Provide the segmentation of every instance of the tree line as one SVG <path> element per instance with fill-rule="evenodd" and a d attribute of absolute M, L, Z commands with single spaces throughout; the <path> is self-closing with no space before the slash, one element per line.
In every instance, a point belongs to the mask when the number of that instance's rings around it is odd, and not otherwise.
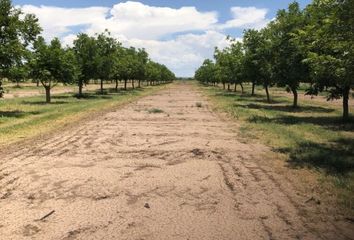
<path fill-rule="evenodd" d="M 343 98 L 343 120 L 349 120 L 349 98 L 350 90 L 354 88 L 354 0 L 314 0 L 302 10 L 297 2 L 291 3 L 287 9 L 283 9 L 278 11 L 275 19 L 260 30 L 250 29 L 245 30 L 242 41 L 240 42 L 228 37 L 231 45 L 223 49 L 216 48 L 214 54 L 214 61 L 206 58 L 201 67 L 195 71 L 195 79 L 206 84 L 223 84 L 223 88 L 230 90 L 230 85 L 234 84 L 234 90 L 239 84 L 243 90 L 243 82 L 252 82 L 252 96 L 254 93 L 256 84 L 264 87 L 268 102 L 270 102 L 269 87 L 276 86 L 283 87 L 293 94 L 293 107 L 298 107 L 298 90 L 301 82 L 308 83 L 310 87 L 306 90 L 306 94 L 316 95 L 320 92 L 327 91 L 329 100 Z"/>
<path fill-rule="evenodd" d="M 46 96 L 46 102 L 51 102 L 51 89 L 59 83 L 78 85 L 78 98 L 83 96 L 82 90 L 84 85 L 88 84 L 91 79 L 100 80 L 100 92 L 104 94 L 104 81 L 110 81 L 115 82 L 115 88 L 118 92 L 118 84 L 120 81 L 124 82 L 124 89 L 127 89 L 127 82 L 131 81 L 133 87 L 140 87 L 143 80 L 148 86 L 171 81 L 175 78 L 175 74 L 164 65 L 155 62 L 150 59 L 147 52 L 143 49 L 137 49 L 133 47 L 125 47 L 106 30 L 105 32 L 91 36 L 84 33 L 79 33 L 73 43 L 72 47 L 62 45 L 59 39 L 55 38 L 48 43 L 40 35 L 42 30 L 35 15 L 31 14 L 23 14 L 20 9 L 13 6 L 11 0 L 0 0 L 0 98 L 3 94 L 2 79 L 6 78 L 12 81 L 19 82 L 28 79 L 33 79 L 41 83 L 45 90 Z"/>

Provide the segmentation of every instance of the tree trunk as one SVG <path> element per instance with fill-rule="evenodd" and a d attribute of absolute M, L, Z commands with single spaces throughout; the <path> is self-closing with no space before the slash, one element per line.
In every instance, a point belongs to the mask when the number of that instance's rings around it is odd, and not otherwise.
<path fill-rule="evenodd" d="M 268 86 L 266 83 L 264 86 L 266 93 L 267 98 L 267 102 L 270 103 L 270 99 Z"/>
<path fill-rule="evenodd" d="M 223 90 L 225 90 L 225 83 L 223 81 L 222 85 L 223 83 Z"/>
<path fill-rule="evenodd" d="M 4 97 L 3 96 L 4 90 L 2 86 L 2 78 L 0 78 L 0 98 Z"/>
<path fill-rule="evenodd" d="M 244 91 L 244 88 L 242 83 L 240 83 L 241 88 L 241 92 L 243 95 Z"/>
<path fill-rule="evenodd" d="M 39 83 L 40 81 L 38 79 L 36 83 L 37 87 L 39 87 Z"/>
<path fill-rule="evenodd" d="M 51 102 L 51 98 L 50 91 L 51 90 L 50 86 L 44 86 L 46 95 L 46 103 L 50 103 Z"/>
<path fill-rule="evenodd" d="M 79 93 L 78 96 L 79 98 L 82 97 L 82 90 L 83 86 L 83 82 L 80 78 L 78 85 L 79 89 Z"/>
<path fill-rule="evenodd" d="M 255 82 L 252 82 L 252 91 L 251 95 L 254 96 L 255 92 Z"/>
<path fill-rule="evenodd" d="M 291 90 L 293 94 L 294 99 L 293 100 L 293 108 L 297 108 L 298 106 L 298 96 L 297 89 L 295 88 L 291 88 Z"/>
<path fill-rule="evenodd" d="M 230 84 L 228 82 L 228 91 L 232 90 L 230 88 Z"/>
<path fill-rule="evenodd" d="M 115 91 L 118 92 L 118 79 L 115 79 Z"/>
<path fill-rule="evenodd" d="M 103 81 L 101 78 L 100 83 L 100 89 L 102 95 L 103 93 Z"/>
<path fill-rule="evenodd" d="M 237 90 L 237 84 L 235 82 L 234 88 L 234 92 L 238 91 Z"/>
<path fill-rule="evenodd" d="M 135 88 L 134 81 L 132 78 L 131 82 L 132 80 L 132 88 L 134 89 Z"/>
<path fill-rule="evenodd" d="M 124 90 L 127 90 L 127 80 L 125 78 L 124 83 Z"/>
<path fill-rule="evenodd" d="M 346 121 L 349 119 L 349 96 L 350 88 L 351 87 L 347 86 L 345 88 L 344 86 L 343 95 L 343 120 Z"/>
<path fill-rule="evenodd" d="M 138 80 L 138 88 L 142 87 L 141 86 L 141 80 Z"/>

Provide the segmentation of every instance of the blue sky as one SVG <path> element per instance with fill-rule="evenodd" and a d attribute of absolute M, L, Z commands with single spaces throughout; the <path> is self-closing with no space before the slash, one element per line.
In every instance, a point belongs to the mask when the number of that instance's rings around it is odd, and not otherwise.
<path fill-rule="evenodd" d="M 242 33 L 245 28 L 260 28 L 264 26 L 275 16 L 278 9 L 286 8 L 291 1 L 287 0 L 191 0 L 146 0 L 142 1 L 94 0 L 63 0 L 59 1 L 39 0 L 13 0 L 14 4 L 22 7 L 24 12 L 33 13 L 37 15 L 44 30 L 43 35 L 48 40 L 56 36 L 60 38 L 64 44 L 70 45 L 78 32 L 84 32 L 91 34 L 102 31 L 106 28 L 125 45 L 146 48 L 152 59 L 165 64 L 179 76 L 192 76 L 195 70 L 201 63 L 203 59 L 212 57 L 214 46 L 223 47 L 227 45 L 225 38 L 228 34 L 238 39 L 242 37 Z M 311 0 L 300 0 L 300 6 L 305 7 Z"/>

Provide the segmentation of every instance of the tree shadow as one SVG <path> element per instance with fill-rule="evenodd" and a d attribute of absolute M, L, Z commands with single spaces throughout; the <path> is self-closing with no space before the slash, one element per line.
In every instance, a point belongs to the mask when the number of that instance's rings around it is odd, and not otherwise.
<path fill-rule="evenodd" d="M 97 99 L 95 100 L 100 99 L 112 99 L 112 96 L 110 96 L 107 94 L 101 95 L 103 94 L 95 93 L 84 93 L 80 96 L 77 94 L 75 94 L 72 96 L 78 99 L 88 100 Z"/>
<path fill-rule="evenodd" d="M 232 97 L 237 97 L 239 96 L 237 92 L 227 91 L 221 91 L 223 92 L 219 92 L 215 93 L 215 96 Z"/>
<path fill-rule="evenodd" d="M 0 117 L 16 118 L 20 118 L 24 117 L 28 115 L 37 115 L 41 113 L 42 112 L 36 111 L 27 112 L 23 111 L 15 110 L 13 111 L 0 111 Z"/>
<path fill-rule="evenodd" d="M 73 97 L 69 95 L 55 95 L 50 98 L 55 99 L 67 99 Z"/>
<path fill-rule="evenodd" d="M 263 97 L 259 98 L 255 98 L 252 96 L 249 98 L 240 98 L 236 100 L 239 102 L 252 102 L 268 104 L 281 104 L 285 102 L 281 97 L 272 97 L 269 103 L 266 98 Z"/>
<path fill-rule="evenodd" d="M 287 101 L 283 98 L 285 97 L 277 96 L 271 96 L 270 102 L 268 102 L 265 95 L 260 94 L 256 93 L 253 95 L 250 93 L 230 92 L 226 91 L 222 91 L 215 94 L 215 96 L 232 97 L 237 97 L 237 101 L 244 102 L 256 102 L 270 104 L 278 104 L 286 102 Z"/>
<path fill-rule="evenodd" d="M 305 123 L 309 124 L 318 125 L 324 128 L 329 129 L 335 131 L 354 131 L 354 120 L 353 116 L 349 121 L 343 121 L 341 117 L 331 116 L 325 116 L 315 117 L 311 116 L 307 117 L 302 117 L 285 115 L 280 117 L 275 118 L 267 117 L 268 116 L 251 115 L 247 120 L 252 123 L 272 123 L 286 125 L 293 125 Z"/>
<path fill-rule="evenodd" d="M 22 104 L 31 105 L 60 105 L 67 104 L 70 102 L 62 101 L 53 101 L 49 103 L 48 103 L 44 101 L 28 101 L 24 100 L 23 102 L 22 100 Z"/>
<path fill-rule="evenodd" d="M 303 117 L 305 116 L 285 116 L 278 118 L 272 120 L 274 121 L 281 124 L 292 125 L 302 123 L 307 123 L 321 126 L 325 128 L 332 129 L 330 130 L 353 131 L 354 129 L 354 118 L 352 117 L 347 121 L 344 122 L 341 117 L 333 116 L 321 116 L 317 117 L 309 116 Z"/>
<path fill-rule="evenodd" d="M 350 172 L 354 171 L 354 140 L 349 138 L 341 138 L 327 144 L 321 144 L 308 141 L 300 143 L 296 146 L 288 148 L 277 149 L 277 151 L 289 154 L 289 158 L 287 162 L 289 167 L 294 168 L 303 168 L 305 167 L 317 169 L 322 169 L 331 174 L 339 175 L 344 175 Z"/>
<path fill-rule="evenodd" d="M 303 106 L 295 108 L 291 106 L 287 105 L 265 105 L 250 103 L 251 104 L 242 105 L 238 105 L 238 107 L 241 107 L 255 109 L 263 109 L 272 111 L 287 112 L 298 112 L 296 113 L 303 112 L 308 112 L 325 113 L 329 113 L 335 111 L 334 109 L 317 106 Z"/>

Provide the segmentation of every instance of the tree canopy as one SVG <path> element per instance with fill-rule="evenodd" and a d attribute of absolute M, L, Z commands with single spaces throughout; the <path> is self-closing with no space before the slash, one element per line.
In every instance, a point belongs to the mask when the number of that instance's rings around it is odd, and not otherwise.
<path fill-rule="evenodd" d="M 310 87 L 307 91 L 308 94 L 317 94 L 322 91 L 328 91 L 328 100 L 343 98 L 343 119 L 349 119 L 349 109 L 348 104 L 350 91 L 354 86 L 354 1 L 348 0 L 315 0 L 302 10 L 297 2 L 291 3 L 287 9 L 282 9 L 277 12 L 276 18 L 261 30 L 249 29 L 245 31 L 241 42 L 230 41 L 230 46 L 223 49 L 216 49 L 214 56 L 215 64 L 210 60 L 205 61 L 195 74 L 195 78 L 204 83 L 217 83 L 230 84 L 240 84 L 244 81 L 252 82 L 252 95 L 255 85 L 263 85 L 266 91 L 268 103 L 270 100 L 268 87 L 275 85 L 282 87 L 293 94 L 293 107 L 298 107 L 298 89 L 301 82 L 310 83 Z"/>

